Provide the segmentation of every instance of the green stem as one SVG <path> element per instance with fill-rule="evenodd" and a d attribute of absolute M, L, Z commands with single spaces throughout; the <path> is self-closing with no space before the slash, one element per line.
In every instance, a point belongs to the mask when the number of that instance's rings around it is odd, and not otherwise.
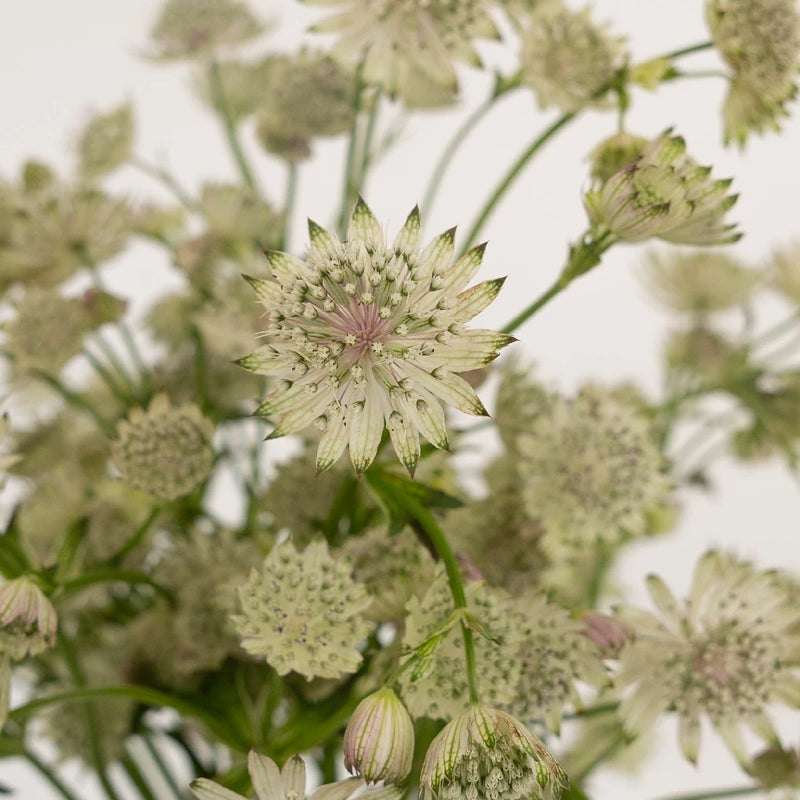
<path fill-rule="evenodd" d="M 84 702 L 83 707 L 83 713 L 91 757 L 95 771 L 108 800 L 120 800 L 110 780 L 94 707 L 91 702 Z M 63 656 L 73 680 L 78 687 L 86 689 L 86 678 L 81 668 L 71 642 L 63 636 L 59 636 L 59 645 Z"/>
<path fill-rule="evenodd" d="M 468 232 L 460 254 L 466 253 L 475 242 L 483 226 L 509 188 L 537 152 L 560 130 L 577 116 L 577 112 L 569 112 L 564 114 L 541 133 L 531 143 L 520 155 L 499 183 L 477 216 Z"/>
<path fill-rule="evenodd" d="M 183 796 L 181 791 L 172 773 L 158 749 L 155 745 L 150 735 L 144 734 L 142 737 L 144 744 L 157 767 L 164 780 L 167 784 L 177 800 L 181 800 Z"/>
<path fill-rule="evenodd" d="M 348 219 L 352 205 L 355 200 L 354 181 L 354 168 L 359 134 L 363 87 L 362 76 L 364 62 L 362 58 L 355 72 L 355 84 L 353 104 L 353 120 L 349 136 L 344 172 L 342 197 L 338 220 L 338 231 L 341 238 L 346 234 Z"/>
<path fill-rule="evenodd" d="M 240 143 L 235 123 L 230 113 L 221 78 L 218 63 L 213 59 L 209 65 L 209 81 L 214 101 L 214 105 L 218 109 L 229 146 L 242 178 L 244 182 L 254 193 L 258 194 L 257 184 Z"/>
<path fill-rule="evenodd" d="M 115 429 L 114 425 L 102 417 L 96 409 L 82 396 L 66 388 L 57 378 L 42 370 L 35 368 L 30 368 L 28 372 L 51 387 L 69 404 L 78 409 L 82 410 L 91 416 L 97 423 L 100 428 L 108 435 L 115 435 Z"/>
<path fill-rule="evenodd" d="M 84 347 L 83 354 L 84 355 L 112 393 L 126 408 L 137 401 L 134 394 L 119 385 L 113 375 L 91 351 Z M 117 372 L 123 376 L 129 387 L 133 386 L 132 385 L 129 378 L 121 371 L 121 366 L 116 366 Z M 112 362 L 113 356 L 109 357 L 108 353 L 109 347 L 104 341 L 100 346 Z M 103 341 L 99 337 L 95 337 L 99 341 Z"/>
<path fill-rule="evenodd" d="M 132 584 L 145 584 L 150 586 L 167 600 L 174 607 L 175 599 L 172 592 L 159 584 L 146 574 L 133 570 L 120 569 L 111 567 L 103 567 L 86 571 L 78 577 L 62 584 L 61 589 L 63 595 L 69 595 L 94 584 L 108 582 L 122 582 Z"/>
<path fill-rule="evenodd" d="M 423 197 L 421 205 L 423 215 L 428 213 L 440 188 L 443 179 L 458 150 L 470 134 L 491 109 L 499 98 L 504 92 L 495 86 L 491 95 L 466 118 L 447 143 L 440 156 L 435 166 Z"/>
<path fill-rule="evenodd" d="M 447 540 L 445 535 L 432 515 L 414 499 L 404 494 L 403 503 L 427 536 L 444 564 L 455 609 L 467 609 L 467 604 L 463 583 L 455 555 Z M 475 704 L 480 703 L 479 698 L 474 646 L 473 632 L 466 622 L 461 620 L 470 703 Z"/>
<path fill-rule="evenodd" d="M 19 721 L 29 716 L 44 707 L 64 702 L 76 702 L 88 699 L 97 699 L 109 697 L 122 697 L 132 699 L 146 706 L 171 708 L 185 716 L 193 718 L 200 722 L 215 736 L 222 742 L 233 749 L 244 751 L 248 749 L 249 743 L 231 735 L 231 731 L 222 724 L 218 714 L 206 710 L 178 697 L 146 687 L 129 684 L 101 687 L 82 687 L 34 699 L 10 711 L 9 718 Z"/>
<path fill-rule="evenodd" d="M 762 787 L 756 786 L 749 786 L 745 787 L 733 787 L 697 793 L 691 793 L 675 795 L 658 799 L 661 800 L 715 800 L 718 798 L 725 798 L 755 794 L 763 791 Z"/>
<path fill-rule="evenodd" d="M 152 381 L 150 371 L 145 363 L 140 351 L 135 342 L 132 331 L 124 319 L 119 319 L 118 327 L 124 344 L 134 364 L 138 370 L 142 379 L 145 393 L 149 395 L 152 394 Z M 105 283 L 96 266 L 87 260 L 86 265 L 95 288 L 100 292 L 109 293 Z"/>
<path fill-rule="evenodd" d="M 355 185 L 358 193 L 362 193 L 366 182 L 366 178 L 372 159 L 372 144 L 379 114 L 382 96 L 382 87 L 379 86 L 372 100 L 372 103 L 367 120 L 366 127 L 363 139 L 361 143 L 361 151 Z"/>
<path fill-rule="evenodd" d="M 562 291 L 574 280 L 592 269 L 599 264 L 602 256 L 616 241 L 615 237 L 609 232 L 605 232 L 593 239 L 593 234 L 586 234 L 577 245 L 572 245 L 567 263 L 556 281 L 541 295 L 512 319 L 501 331 L 510 334 L 519 328 Z"/>
<path fill-rule="evenodd" d="M 195 211 L 197 207 L 195 202 L 170 173 L 166 169 L 149 163 L 139 158 L 132 158 L 129 163 L 141 172 L 158 181 L 167 188 L 186 209 L 190 211 Z"/>
<path fill-rule="evenodd" d="M 567 713 L 562 716 L 562 721 L 579 720 L 614 712 L 619 708 L 619 701 L 610 701 L 588 707 L 578 711 Z"/>
<path fill-rule="evenodd" d="M 288 165 L 287 181 L 284 206 L 284 230 L 280 249 L 284 251 L 289 251 L 293 217 L 293 212 L 296 198 L 298 177 L 299 168 L 297 162 L 291 161 Z"/>
<path fill-rule="evenodd" d="M 714 48 L 713 42 L 708 41 L 674 50 L 657 57 L 652 60 L 661 59 L 670 60 Z"/>
<path fill-rule="evenodd" d="M 119 759 L 121 765 L 127 774 L 130 780 L 136 788 L 140 795 L 145 800 L 157 800 L 141 769 L 133 757 L 130 752 L 124 752 Z"/>
<path fill-rule="evenodd" d="M 34 754 L 29 751 L 25 751 L 22 755 L 48 782 L 55 789 L 56 789 L 65 800 L 78 800 L 77 796 L 73 793 L 71 789 L 56 775 L 52 769 L 43 762 Z"/>
<path fill-rule="evenodd" d="M 158 516 L 161 510 L 161 505 L 156 505 L 151 510 L 146 518 L 122 547 L 108 559 L 108 564 L 115 567 L 123 561 L 125 557 L 139 545 L 149 531 L 151 526 Z"/>

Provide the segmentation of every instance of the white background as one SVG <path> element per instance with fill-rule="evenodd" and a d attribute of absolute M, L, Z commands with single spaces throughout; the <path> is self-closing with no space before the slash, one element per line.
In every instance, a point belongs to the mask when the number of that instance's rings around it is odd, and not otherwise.
<path fill-rule="evenodd" d="M 88 116 L 131 99 L 137 112 L 137 154 L 152 161 L 163 161 L 192 189 L 208 179 L 233 179 L 235 174 L 217 123 L 193 98 L 188 66 L 151 64 L 141 57 L 160 4 L 157 0 L 0 0 L 0 176 L 14 179 L 25 157 L 43 159 L 68 176 L 73 166 L 70 145 Z M 645 252 L 641 247 L 618 247 L 597 270 L 582 279 L 520 331 L 518 348 L 538 363 L 540 376 L 567 391 L 588 377 L 608 381 L 634 379 L 652 394 L 659 390 L 658 353 L 670 320 L 647 300 L 635 275 Z M 800 117 L 785 123 L 783 134 L 752 139 L 745 153 L 721 147 L 720 112 L 725 82 L 714 78 L 682 81 L 651 95 L 637 90 L 627 124 L 631 131 L 651 137 L 672 124 L 687 139 L 690 153 L 719 177 L 733 176 L 741 198 L 731 215 L 748 235 L 734 250 L 757 265 L 773 248 L 798 236 Z M 686 494 L 684 514 L 675 535 L 631 549 L 621 564 L 617 580 L 633 600 L 643 600 L 642 576 L 656 569 L 679 593 L 686 589 L 695 559 L 710 546 L 726 547 L 767 567 L 800 568 L 798 484 L 778 462 L 748 469 L 722 459 L 713 471 L 716 490 L 709 495 Z M 509 274 L 504 292 L 483 317 L 487 328 L 501 325 L 551 283 L 563 263 L 567 242 L 578 237 L 586 224 L 579 197 L 587 175 L 585 153 L 616 128 L 614 114 L 587 113 L 551 143 L 517 183 L 482 235 L 490 241 L 482 277 Z M 480 204 L 511 160 L 555 115 L 536 111 L 532 97 L 524 90 L 504 99 L 461 151 L 425 228 L 430 236 L 458 222 L 465 231 Z M 395 230 L 422 195 L 427 175 L 455 124 L 488 93 L 491 81 L 487 74 L 464 72 L 464 104 L 459 109 L 410 118 L 399 147 L 376 168 L 365 195 L 377 216 Z M 644 776 L 635 778 L 608 771 L 598 774 L 589 788 L 595 800 L 639 800 L 687 790 L 746 784 L 735 763 L 709 731 L 705 731 L 697 770 L 678 757 L 673 722 L 665 719 Z M 627 36 L 635 61 L 707 39 L 702 3 L 694 0 L 598 0 L 595 18 L 610 21 L 615 32 Z M 302 170 L 293 240 L 297 249 L 304 240 L 304 216 L 329 224 L 337 204 L 344 143 L 341 139 L 317 146 L 318 160 Z M 118 290 L 136 292 L 135 316 L 165 286 L 163 254 L 141 243 L 116 260 L 108 276 Z M 280 21 L 279 32 L 266 40 L 273 49 L 293 49 L 320 10 L 287 1 L 251 0 L 255 11 Z M 0 782 L 16 785 L 23 800 L 49 800 L 56 795 L 21 765 L 0 760 Z M 158 185 L 127 169 L 110 184 L 136 199 L 168 199 Z M 262 186 L 278 202 L 285 178 L 280 166 L 264 158 L 247 138 Z M 498 45 L 488 44 L 481 48 L 488 63 L 514 63 Z M 719 68 L 715 54 L 706 53 L 682 62 L 687 68 Z M 782 718 L 787 743 L 797 745 L 800 733 L 797 716 Z M 84 800 L 97 798 L 89 779 L 74 766 L 68 772 L 78 778 Z M 763 324 L 786 314 L 787 308 L 776 301 L 765 303 Z M 395 107 L 384 114 L 384 123 L 399 112 Z"/>

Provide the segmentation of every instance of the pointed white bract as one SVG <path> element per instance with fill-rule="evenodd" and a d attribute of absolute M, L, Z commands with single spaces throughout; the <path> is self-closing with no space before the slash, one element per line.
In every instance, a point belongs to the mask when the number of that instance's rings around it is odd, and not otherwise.
<path fill-rule="evenodd" d="M 738 726 L 746 723 L 757 735 L 772 743 L 778 740 L 766 711 L 768 704 L 777 701 L 800 708 L 800 677 L 796 668 L 799 654 L 795 631 L 800 620 L 800 610 L 792 599 L 786 577 L 774 572 L 758 570 L 752 565 L 712 550 L 698 562 L 688 600 L 680 604 L 660 578 L 650 575 L 647 587 L 658 614 L 632 608 L 617 608 L 616 615 L 632 633 L 632 642 L 622 650 L 620 672 L 616 680 L 617 687 L 634 687 L 620 706 L 620 714 L 627 731 L 636 735 L 648 729 L 659 715 L 672 705 L 679 716 L 679 741 L 685 757 L 695 763 L 699 751 L 701 718 L 706 715 L 741 764 L 749 760 Z"/>
<path fill-rule="evenodd" d="M 497 294 L 504 280 L 492 280 L 464 289 L 481 264 L 484 246 L 479 244 L 453 263 L 455 229 L 445 232 L 423 249 L 419 245 L 420 217 L 415 207 L 392 244 L 386 244 L 382 228 L 366 204 L 358 199 L 345 241 L 310 222 L 311 245 L 304 261 L 280 252 L 266 253 L 272 270 L 272 279 L 249 279 L 267 312 L 264 346 L 237 362 L 244 368 L 276 379 L 274 387 L 255 414 L 277 420 L 269 439 L 295 433 L 313 424 L 322 431 L 317 457 L 317 470 L 327 470 L 348 448 L 355 471 L 362 473 L 374 460 L 384 429 L 388 431 L 397 456 L 413 475 L 420 454 L 420 434 L 439 449 L 449 449 L 442 401 L 472 415 L 487 415 L 472 387 L 456 373 L 477 369 L 491 362 L 514 337 L 492 331 L 464 329 L 464 324 L 487 306 Z"/>

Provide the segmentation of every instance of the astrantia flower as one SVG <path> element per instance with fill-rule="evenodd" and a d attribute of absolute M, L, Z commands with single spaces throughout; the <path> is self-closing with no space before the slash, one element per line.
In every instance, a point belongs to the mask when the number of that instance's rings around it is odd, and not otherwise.
<path fill-rule="evenodd" d="M 523 496 L 530 514 L 540 520 L 545 530 L 542 542 L 546 549 L 557 550 L 564 545 L 583 546 L 599 541 L 618 541 L 625 531 L 636 534 L 645 532 L 648 511 L 664 497 L 669 486 L 662 470 L 662 459 L 648 422 L 631 406 L 606 393 L 592 391 L 582 393 L 572 400 L 556 399 L 548 412 L 537 419 L 529 434 L 520 437 L 520 471 L 523 481 Z"/>
<path fill-rule="evenodd" d="M 343 38 L 334 46 L 333 54 L 346 63 L 356 65 L 363 60 L 362 77 L 369 83 L 381 85 L 388 94 L 403 96 L 407 88 L 423 77 L 446 88 L 455 89 L 457 80 L 453 62 L 457 60 L 475 65 L 481 64 L 472 40 L 478 38 L 497 38 L 498 34 L 489 14 L 489 3 L 484 0 L 320 0 L 327 5 L 343 6 L 343 10 L 313 27 L 317 32 L 339 32 Z"/>
<path fill-rule="evenodd" d="M 423 250 L 418 247 L 420 217 L 415 207 L 391 246 L 387 246 L 381 226 L 361 199 L 354 210 L 346 240 L 342 242 L 332 233 L 310 222 L 311 245 L 304 262 L 280 251 L 267 253 L 274 278 L 266 280 L 249 279 L 268 313 L 264 347 L 237 362 L 251 371 L 277 378 L 278 387 L 268 395 L 255 414 L 279 419 L 269 439 L 294 433 L 313 423 L 324 432 L 317 453 L 317 470 L 329 468 L 349 445 L 351 461 L 360 474 L 373 462 L 384 428 L 388 429 L 395 452 L 411 474 L 415 471 L 420 451 L 419 434 L 441 449 L 449 449 L 442 400 L 469 414 L 487 415 L 483 405 L 469 384 L 456 374 L 489 364 L 514 337 L 487 330 L 466 330 L 463 324 L 484 309 L 496 296 L 504 279 L 491 280 L 461 291 L 480 266 L 485 246 L 477 246 L 451 265 L 455 230 L 446 231 Z"/>
<path fill-rule="evenodd" d="M 706 15 L 714 44 L 734 72 L 724 110 L 726 142 L 733 139 L 744 145 L 750 130 L 760 131 L 767 127 L 778 128 L 777 119 L 787 114 L 785 106 L 798 93 L 795 81 L 800 65 L 800 15 L 794 0 L 709 0 L 706 6 Z"/>
<path fill-rule="evenodd" d="M 127 419 L 118 423 L 118 439 L 113 442 L 111 451 L 114 464 L 127 482 L 136 488 L 162 498 L 173 499 L 187 494 L 207 478 L 213 466 L 214 456 L 211 442 L 214 432 L 213 423 L 204 417 L 196 406 L 189 403 L 174 409 L 166 395 L 158 394 L 151 402 L 146 411 L 140 408 L 131 409 Z"/>
<path fill-rule="evenodd" d="M 238 44 L 259 34 L 263 28 L 244 2 L 237 0 L 166 0 L 159 16 L 150 33 L 153 47 L 153 57 L 162 60 L 169 60 L 204 57 L 221 46 Z"/>
<path fill-rule="evenodd" d="M 527 729 L 523 723 L 492 707 L 481 705 L 472 705 L 448 724 L 431 743 L 421 770 L 420 783 L 422 800 L 529 800 L 537 798 L 557 798 L 568 785 L 567 776 L 542 742 Z"/>
<path fill-rule="evenodd" d="M 32 579 L 24 576 L 0 585 L 0 657 L 7 656 L 14 660 L 20 660 L 27 655 L 37 655 L 55 644 L 58 620 L 54 607 Z"/>
<path fill-rule="evenodd" d="M 575 12 L 552 2 L 532 15 L 530 24 L 522 32 L 521 74 L 523 83 L 533 89 L 540 109 L 555 106 L 564 111 L 575 111 L 589 104 L 601 101 L 595 95 L 602 87 L 607 85 L 615 72 L 623 63 L 622 39 L 610 37 L 605 27 L 592 23 L 590 8 Z"/>
<path fill-rule="evenodd" d="M 701 717 L 706 715 L 742 764 L 747 760 L 738 725 L 747 723 L 757 735 L 773 743 L 778 738 L 766 713 L 767 705 L 778 700 L 797 708 L 800 704 L 800 680 L 796 669 L 800 655 L 796 637 L 792 630 L 800 618 L 800 612 L 775 573 L 759 571 L 750 564 L 713 551 L 698 562 L 688 600 L 681 606 L 658 576 L 648 577 L 648 591 L 660 615 L 632 608 L 617 609 L 617 616 L 633 633 L 633 642 L 622 651 L 617 687 L 634 687 L 619 709 L 628 732 L 639 733 L 647 730 L 661 712 L 673 705 L 680 717 L 679 737 L 684 756 L 694 763 L 698 755 Z"/>
<path fill-rule="evenodd" d="M 731 180 L 710 180 L 711 168 L 698 166 L 686 153 L 685 141 L 680 137 L 669 135 L 669 131 L 649 143 L 641 157 L 586 193 L 583 202 L 597 237 L 607 233 L 622 241 L 635 242 L 655 237 L 675 243 L 703 245 L 721 244 L 736 241 L 741 235 L 733 231 L 735 226 L 724 221 L 725 213 L 736 203 L 737 195 L 727 195 Z"/>
<path fill-rule="evenodd" d="M 288 759 L 280 770 L 272 759 L 251 750 L 248 756 L 248 770 L 258 800 L 304 800 L 306 796 L 306 773 L 304 761 L 298 755 Z M 211 780 L 204 778 L 198 778 L 191 783 L 191 790 L 199 800 L 247 800 L 243 796 L 223 787 Z M 346 800 L 364 783 L 359 777 L 319 787 L 312 793 L 308 800 Z M 380 792 L 369 796 L 375 800 Z"/>
<path fill-rule="evenodd" d="M 262 656 L 281 676 L 295 670 L 310 679 L 314 677 L 335 678 L 354 672 L 363 659 L 356 647 L 372 627 L 361 614 L 371 602 L 364 586 L 352 580 L 349 560 L 331 557 L 325 540 L 316 540 L 300 553 L 289 540 L 275 546 L 260 568 L 252 571 L 248 580 L 239 590 L 241 613 L 232 617 L 236 630 L 242 638 L 242 647 L 249 653 Z"/>
<path fill-rule="evenodd" d="M 601 142 L 590 152 L 588 157 L 591 164 L 591 178 L 600 183 L 604 183 L 616 173 L 634 162 L 641 157 L 648 143 L 647 139 L 630 133 L 626 131 L 619 131 Z"/>
<path fill-rule="evenodd" d="M 643 278 L 653 297 L 671 310 L 701 314 L 723 310 L 743 304 L 751 294 L 760 276 L 758 271 L 746 268 L 736 259 L 726 253 L 703 251 L 673 254 L 668 257 L 652 256 L 643 273 Z"/>

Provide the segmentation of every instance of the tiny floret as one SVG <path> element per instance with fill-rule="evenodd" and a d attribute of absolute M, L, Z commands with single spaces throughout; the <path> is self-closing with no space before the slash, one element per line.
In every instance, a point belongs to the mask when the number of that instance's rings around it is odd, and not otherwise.
<path fill-rule="evenodd" d="M 232 617 L 243 647 L 249 654 L 261 656 L 282 676 L 294 670 L 310 680 L 315 677 L 332 678 L 355 672 L 363 658 L 357 647 L 372 628 L 362 613 L 371 602 L 365 587 L 352 580 L 349 560 L 331 557 L 325 540 L 315 540 L 302 552 L 297 551 L 290 540 L 275 546 L 260 568 L 252 571 L 248 580 L 239 590 L 241 612 Z"/>
<path fill-rule="evenodd" d="M 353 467 L 361 474 L 374 460 L 383 431 L 387 429 L 399 461 L 413 474 L 420 455 L 420 434 L 439 449 L 449 449 L 442 400 L 468 414 L 487 415 L 483 405 L 467 381 L 457 374 L 482 367 L 492 361 L 514 337 L 488 330 L 468 330 L 463 325 L 491 303 L 504 281 L 492 280 L 464 289 L 481 264 L 484 247 L 479 244 L 453 263 L 454 229 L 443 233 L 424 249 L 418 246 L 420 219 L 415 207 L 392 244 L 385 243 L 384 232 L 365 202 L 358 200 L 345 241 L 310 222 L 311 245 L 304 262 L 282 252 L 267 252 L 273 278 L 249 279 L 267 313 L 263 347 L 237 362 L 248 370 L 275 378 L 277 386 L 256 411 L 256 415 L 278 419 L 269 439 L 294 433 L 313 425 L 323 432 L 316 457 L 319 472 L 333 465 L 348 446 Z"/>
<path fill-rule="evenodd" d="M 343 748 L 345 766 L 351 772 L 359 774 L 370 784 L 379 781 L 394 783 L 402 781 L 407 777 L 411 769 L 414 751 L 414 732 L 412 720 L 402 703 L 391 688 L 384 686 L 360 702 L 350 720 L 344 733 Z"/>
<path fill-rule="evenodd" d="M 210 473 L 214 462 L 212 439 L 214 432 L 213 423 L 202 415 L 194 404 L 186 404 L 174 409 L 166 395 L 160 394 L 153 398 L 146 411 L 140 408 L 132 409 L 126 420 L 122 420 L 117 426 L 118 438 L 112 444 L 111 450 L 113 462 L 128 483 L 144 492 L 167 499 L 173 499 L 186 495 L 206 479 Z"/>
<path fill-rule="evenodd" d="M 710 245 L 732 242 L 741 238 L 734 225 L 725 222 L 725 214 L 735 203 L 738 196 L 727 194 L 731 180 L 711 180 L 710 175 L 711 168 L 698 166 L 687 154 L 684 140 L 668 131 L 647 145 L 641 157 L 586 193 L 584 204 L 596 236 L 607 235 L 621 241 L 636 242 L 654 238 L 681 244 Z"/>
<path fill-rule="evenodd" d="M 568 785 L 567 776 L 542 742 L 528 730 L 524 724 L 511 716 L 489 706 L 473 705 L 449 723 L 434 739 L 426 755 L 420 775 L 420 800 L 529 800 L 541 798 L 558 798 Z"/>

